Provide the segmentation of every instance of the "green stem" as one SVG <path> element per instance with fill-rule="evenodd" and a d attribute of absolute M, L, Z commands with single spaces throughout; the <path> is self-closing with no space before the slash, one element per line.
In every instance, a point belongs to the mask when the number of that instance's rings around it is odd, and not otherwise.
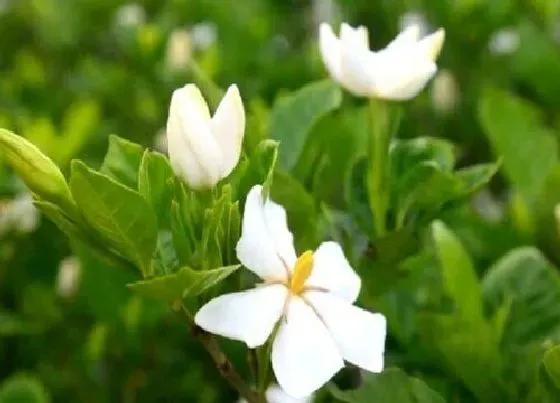
<path fill-rule="evenodd" d="M 391 164 L 389 151 L 391 140 L 398 126 L 400 114 L 395 108 L 391 108 L 390 104 L 384 101 L 376 99 L 370 99 L 368 107 L 368 112 L 370 123 L 370 134 L 369 138 L 370 142 L 368 158 L 368 170 L 369 174 L 367 184 L 367 188 L 370 206 L 373 215 L 375 232 L 376 237 L 382 237 L 386 234 L 388 229 L 387 220 L 387 214 L 389 209 L 390 197 L 390 186 Z"/>
<path fill-rule="evenodd" d="M 266 403 L 266 391 L 268 384 L 269 373 L 270 363 L 270 357 L 272 346 L 272 341 L 275 337 L 271 337 L 267 343 L 260 349 L 258 357 L 259 376 L 258 391 L 258 403 Z"/>
<path fill-rule="evenodd" d="M 191 333 L 194 337 L 204 348 L 208 353 L 214 362 L 221 376 L 249 403 L 261 403 L 254 392 L 247 384 L 237 371 L 226 355 L 221 349 L 218 342 L 214 336 L 197 326 L 194 322 L 193 316 L 191 314 L 182 302 L 178 302 L 174 308 L 176 312 L 178 311 L 183 313 L 187 320 Z"/>

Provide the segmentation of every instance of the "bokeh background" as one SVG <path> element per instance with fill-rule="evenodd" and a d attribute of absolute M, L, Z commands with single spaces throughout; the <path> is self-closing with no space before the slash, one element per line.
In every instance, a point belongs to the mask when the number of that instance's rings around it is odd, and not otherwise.
<path fill-rule="evenodd" d="M 560 287 L 555 265 L 560 264 L 560 251 L 554 207 L 560 200 L 560 175 L 557 151 L 560 97 L 560 0 L 455 0 L 451 1 L 289 0 L 147 0 L 130 3 L 112 0 L 0 0 L 0 125 L 29 139 L 66 171 L 72 158 L 80 158 L 98 167 L 107 149 L 108 137 L 112 133 L 165 153 L 165 123 L 172 90 L 194 80 L 206 90 L 238 83 L 249 115 L 248 131 L 265 133 L 268 113 L 278 96 L 326 76 L 317 47 L 318 24 L 323 21 L 367 25 L 373 49 L 383 47 L 407 24 L 419 24 L 425 34 L 444 26 L 447 38 L 438 63 L 440 71 L 422 94 L 404 106 L 406 113 L 398 137 L 434 136 L 451 140 L 456 145 L 459 167 L 503 158 L 501 170 L 496 178 L 462 207 L 443 217 L 463 242 L 480 274 L 514 248 L 531 244 L 539 257 L 524 264 L 520 270 L 536 273 L 534 279 L 519 277 L 519 288 L 536 284 L 528 300 L 547 295 L 542 304 L 521 310 L 528 322 L 533 312 L 547 312 L 546 316 L 523 334 L 528 345 L 537 350 L 560 334 Z M 238 398 L 222 380 L 180 322 L 162 308 L 131 294 L 125 286 L 134 277 L 96 262 L 84 251 L 71 247 L 61 232 L 31 207 L 29 194 L 15 175 L 0 162 L 0 384 L 0 401 L 8 401 L 151 402 L 155 401 L 232 402 Z M 399 306 L 430 300 L 433 290 L 425 277 L 414 277 L 388 292 L 380 305 L 396 328 L 389 339 L 390 361 L 426 380 L 451 401 L 484 401 L 463 378 L 416 346 L 406 308 L 396 313 L 391 301 L 399 300 Z M 533 381 L 515 364 L 508 379 L 520 379 L 517 393 Z M 242 368 L 245 364 L 239 345 L 225 342 L 225 346 Z M 528 357 L 528 352 L 515 344 L 517 356 Z"/>

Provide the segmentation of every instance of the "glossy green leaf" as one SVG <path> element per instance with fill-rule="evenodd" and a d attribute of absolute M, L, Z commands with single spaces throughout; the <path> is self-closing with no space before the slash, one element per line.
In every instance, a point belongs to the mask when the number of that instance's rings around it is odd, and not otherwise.
<path fill-rule="evenodd" d="M 474 323 L 483 321 L 483 304 L 481 291 L 477 276 L 471 259 L 459 240 L 441 221 L 437 221 L 432 224 L 432 235 L 437 256 L 440 263 L 444 289 L 449 296 L 453 299 L 455 311 L 463 319 Z"/>
<path fill-rule="evenodd" d="M 100 171 L 115 180 L 131 188 L 136 190 L 138 186 L 138 179 L 140 166 L 144 152 L 144 149 L 139 145 L 114 135 L 109 136 L 109 137 L 109 147 L 102 165 Z"/>
<path fill-rule="evenodd" d="M 307 136 L 315 123 L 326 114 L 340 106 L 342 99 L 342 92 L 339 86 L 330 80 L 325 80 L 309 84 L 296 92 L 280 99 L 275 104 L 270 115 L 269 125 L 271 138 L 280 142 L 279 166 L 283 169 L 289 170 L 296 164 L 304 146 Z"/>
<path fill-rule="evenodd" d="M 157 234 L 156 219 L 152 209 L 140 195 L 110 178 L 89 168 L 81 162 L 76 161 L 72 162 L 72 173 L 70 183 L 72 194 L 89 225 L 93 228 L 118 251 L 139 267 L 145 277 L 151 273 L 151 260 L 156 246 Z"/>
<path fill-rule="evenodd" d="M 558 162 L 558 149 L 554 133 L 543 125 L 540 111 L 526 101 L 511 94 L 494 89 L 488 89 L 483 93 L 478 110 L 479 120 L 497 156 L 503 158 L 503 168 L 508 178 L 519 190 L 527 202 L 533 202 L 540 192 L 547 176 Z"/>
<path fill-rule="evenodd" d="M 420 379 L 408 376 L 403 370 L 396 368 L 389 368 L 378 374 L 367 373 L 364 378 L 363 385 L 357 389 L 346 391 L 341 391 L 334 387 L 330 388 L 331 392 L 335 398 L 341 401 L 349 403 L 370 403 L 374 398 L 376 403 L 445 403 L 443 397 L 429 387 Z"/>
<path fill-rule="evenodd" d="M 224 280 L 238 269 L 241 265 L 234 265 L 208 270 L 200 271 L 185 267 L 181 268 L 175 273 L 169 275 L 136 282 L 128 285 L 130 289 L 147 297 L 158 299 L 163 301 L 170 302 L 183 298 L 193 297 L 199 295 Z"/>
<path fill-rule="evenodd" d="M 34 145 L 22 137 L 16 135 L 4 129 L 0 129 L 0 151 L 3 158 L 18 174 L 33 193 L 45 200 L 60 206 L 67 214 L 75 215 L 76 211 L 75 204 L 65 179 L 58 167 Z"/>
<path fill-rule="evenodd" d="M 25 374 L 16 374 L 4 380 L 0 385 L 0 403 L 47 403 L 51 401 L 49 394 L 40 380 L 33 376 Z"/>

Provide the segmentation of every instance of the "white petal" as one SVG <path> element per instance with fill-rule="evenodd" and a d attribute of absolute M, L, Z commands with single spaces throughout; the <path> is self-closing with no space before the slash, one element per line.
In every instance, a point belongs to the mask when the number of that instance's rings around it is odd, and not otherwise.
<path fill-rule="evenodd" d="M 341 59 L 341 52 L 339 39 L 337 38 L 329 24 L 323 23 L 320 26 L 319 37 L 320 52 L 324 63 L 329 73 L 334 80 L 338 81 L 340 80 L 341 66 L 340 67 Z"/>
<path fill-rule="evenodd" d="M 386 333 L 386 320 L 383 315 L 371 313 L 358 307 L 352 305 L 342 299 L 324 292 L 311 291 L 304 293 L 304 298 L 313 306 L 329 330 L 345 360 L 371 372 L 379 372 L 383 371 Z"/>
<path fill-rule="evenodd" d="M 341 247 L 337 242 L 323 242 L 315 252 L 313 256 L 313 268 L 310 276 L 304 285 L 307 287 L 316 287 L 327 290 L 335 294 L 351 303 L 357 299 L 361 285 L 360 277 L 356 274 L 345 257 Z"/>
<path fill-rule="evenodd" d="M 374 86 L 376 95 L 382 98 L 392 100 L 406 100 L 414 97 L 422 90 L 437 71 L 436 65 L 432 61 L 421 60 L 409 57 L 405 57 L 401 59 L 385 60 L 379 62 L 375 65 L 376 73 Z"/>
<path fill-rule="evenodd" d="M 211 300 L 199 310 L 195 317 L 195 323 L 206 331 L 236 340 L 245 342 L 249 348 L 254 348 L 264 344 L 281 316 L 288 293 L 287 288 L 282 285 L 268 285 L 241 292 L 226 294 Z"/>
<path fill-rule="evenodd" d="M 340 35 L 341 41 L 344 45 L 351 46 L 356 49 L 362 51 L 369 51 L 369 41 L 367 27 L 361 26 L 354 28 L 347 24 L 342 22 Z"/>
<path fill-rule="evenodd" d="M 408 49 L 410 50 L 418 42 L 420 33 L 420 27 L 416 25 L 413 25 L 406 28 L 405 30 L 398 34 L 396 38 L 386 46 L 387 47 L 380 52 L 391 51 L 405 51 Z"/>
<path fill-rule="evenodd" d="M 445 38 L 445 31 L 442 29 L 440 29 L 435 32 L 425 37 L 418 42 L 417 46 L 422 56 L 431 61 L 435 61 L 442 49 Z"/>
<path fill-rule="evenodd" d="M 356 30 L 346 24 L 342 24 L 340 41 L 341 51 L 341 60 L 340 64 L 341 68 L 340 81 L 343 86 L 348 90 L 358 96 L 372 96 L 372 78 L 368 63 L 370 51 L 364 46 L 363 39 L 363 34 Z"/>
<path fill-rule="evenodd" d="M 221 176 L 225 177 L 230 174 L 234 167 L 236 166 L 239 159 L 245 128 L 245 113 L 243 103 L 236 85 L 231 85 L 220 103 L 212 119 L 211 123 L 212 133 L 222 153 L 222 171 Z"/>
<path fill-rule="evenodd" d="M 196 87 L 191 84 L 173 92 L 166 131 L 168 138 L 170 161 L 175 173 L 188 183 L 193 188 L 198 189 L 211 187 L 220 180 L 220 168 L 218 164 L 221 159 L 221 152 L 211 134 L 209 126 L 209 115 L 207 106 Z"/>
<path fill-rule="evenodd" d="M 187 84 L 182 88 L 175 91 L 176 92 L 183 97 L 187 98 L 190 102 L 190 106 L 194 109 L 194 113 L 195 113 L 207 122 L 210 122 L 211 117 L 208 105 L 205 100 L 202 94 L 198 88 L 195 84 Z"/>
<path fill-rule="evenodd" d="M 266 398 L 268 403 L 310 403 L 312 400 L 311 396 L 296 399 L 288 395 L 280 386 L 276 385 L 272 385 L 267 388 L 266 393 Z"/>
<path fill-rule="evenodd" d="M 272 365 L 277 381 L 287 394 L 295 398 L 302 398 L 310 395 L 331 379 L 344 365 L 342 358 L 328 330 L 311 308 L 298 297 L 292 297 L 288 307 L 287 313 L 273 343 L 272 354 Z"/>
<path fill-rule="evenodd" d="M 286 213 L 282 207 L 268 200 L 264 201 L 262 197 L 262 186 L 256 185 L 250 191 L 247 197 L 243 219 L 241 235 L 236 248 L 238 258 L 242 264 L 263 279 L 271 281 L 278 280 L 283 281 L 287 280 L 290 267 L 295 263 L 296 257 L 291 234 L 287 226 Z"/>

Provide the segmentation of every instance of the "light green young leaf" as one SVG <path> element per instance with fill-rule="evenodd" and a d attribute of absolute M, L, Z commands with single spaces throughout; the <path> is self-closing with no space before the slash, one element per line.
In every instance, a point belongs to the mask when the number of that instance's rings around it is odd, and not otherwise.
<path fill-rule="evenodd" d="M 408 376 L 403 370 L 396 368 L 389 368 L 378 374 L 369 373 L 365 375 L 363 385 L 358 389 L 346 391 L 342 391 L 333 386 L 329 388 L 334 397 L 341 401 L 349 403 L 371 403 L 373 396 L 376 403 L 443 403 L 446 401 L 439 394 L 430 388 L 420 379 Z"/>
<path fill-rule="evenodd" d="M 100 172 L 125 185 L 132 189 L 136 190 L 138 186 L 138 174 L 144 150 L 141 146 L 119 137 L 114 134 L 109 137 L 109 147 L 101 168 Z"/>
<path fill-rule="evenodd" d="M 437 221 L 432 224 L 432 235 L 437 256 L 440 262 L 444 288 L 454 302 L 455 312 L 465 321 L 476 323 L 483 323 L 483 304 L 481 291 L 477 276 L 471 259 L 459 240 L 441 221 Z"/>
<path fill-rule="evenodd" d="M 63 175 L 58 167 L 34 145 L 22 137 L 16 135 L 4 129 L 0 129 L 0 150 L 4 160 L 14 169 L 33 193 L 45 200 L 53 203 L 59 206 L 69 215 L 73 217 L 77 215 L 76 207 L 69 188 Z"/>
<path fill-rule="evenodd" d="M 174 176 L 173 171 L 166 157 L 161 154 L 156 152 L 146 151 L 143 156 L 139 170 L 138 183 L 138 191 L 146 200 L 151 206 L 156 213 L 159 227 L 170 228 L 170 215 L 171 201 L 173 198 L 173 180 Z"/>
<path fill-rule="evenodd" d="M 178 299 L 192 297 L 199 295 L 218 284 L 239 269 L 240 265 L 233 265 L 209 270 L 199 271 L 186 267 L 179 269 L 176 273 L 165 276 L 139 281 L 128 285 L 129 288 L 147 297 L 153 298 L 168 302 L 172 302 Z"/>
<path fill-rule="evenodd" d="M 282 169 L 289 170 L 296 164 L 304 146 L 307 136 L 315 123 L 329 112 L 339 107 L 342 100 L 342 92 L 339 86 L 330 80 L 325 80 L 309 84 L 296 92 L 280 99 L 276 102 L 271 112 L 269 124 L 271 138 L 280 142 L 279 164 Z"/>
<path fill-rule="evenodd" d="M 4 380 L 0 385 L 0 402 L 5 403 L 49 403 L 51 400 L 49 394 L 40 380 L 33 376 L 25 374 L 16 374 Z"/>
<path fill-rule="evenodd" d="M 489 139 L 495 152 L 498 157 L 503 157 L 503 165 L 505 173 L 510 181 L 517 187 L 527 202 L 532 203 L 540 193 L 546 178 L 558 161 L 558 148 L 554 133 L 543 125 L 539 111 L 532 105 L 526 101 L 511 94 L 494 89 L 489 89 L 484 92 L 478 107 L 478 114 L 481 125 Z"/>
<path fill-rule="evenodd" d="M 151 275 L 151 260 L 156 246 L 157 234 L 157 228 L 156 219 L 152 209 L 140 195 L 110 178 L 89 168 L 79 161 L 73 161 L 72 166 L 72 171 L 70 183 L 72 194 L 89 225 L 93 228 L 118 251 L 139 267 L 144 276 Z"/>

